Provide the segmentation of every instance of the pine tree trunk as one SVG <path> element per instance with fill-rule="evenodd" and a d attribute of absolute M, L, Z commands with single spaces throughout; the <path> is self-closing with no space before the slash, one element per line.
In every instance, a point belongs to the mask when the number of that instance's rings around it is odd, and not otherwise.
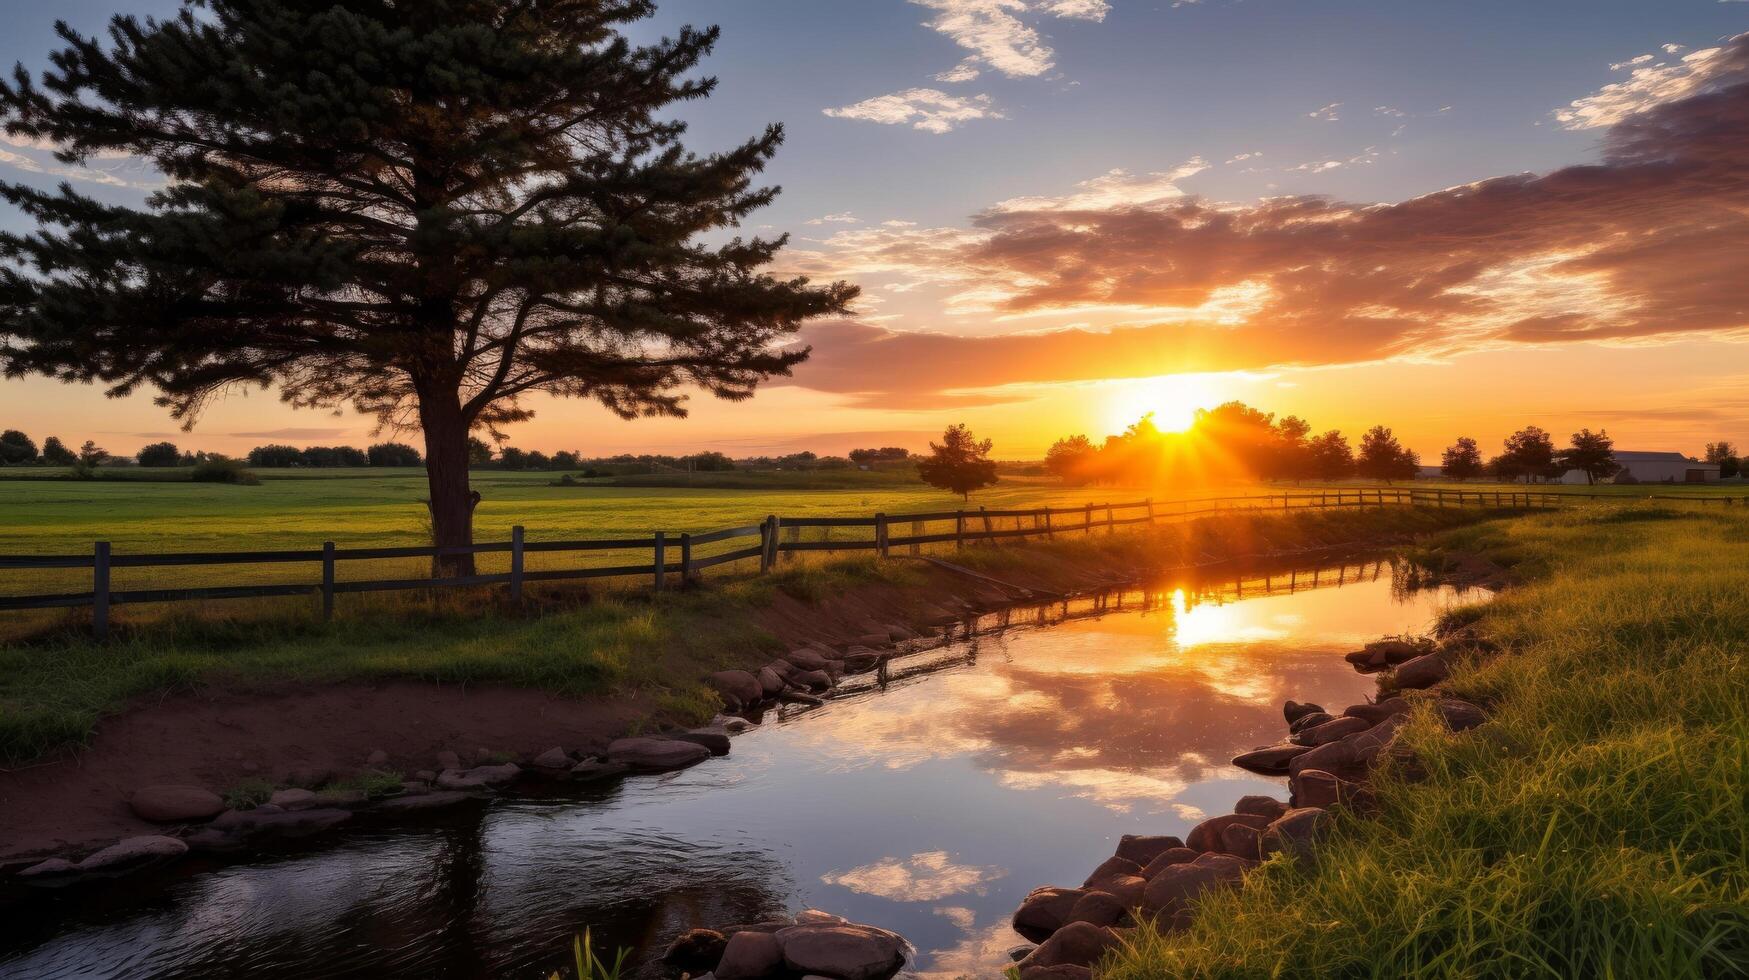
<path fill-rule="evenodd" d="M 425 440 L 433 546 L 439 547 L 464 547 L 472 544 L 472 514 L 475 502 L 469 484 L 467 426 L 454 393 L 437 392 L 420 396 L 420 417 Z M 433 562 L 433 574 L 442 578 L 474 575 L 475 562 L 471 554 L 440 557 Z"/>

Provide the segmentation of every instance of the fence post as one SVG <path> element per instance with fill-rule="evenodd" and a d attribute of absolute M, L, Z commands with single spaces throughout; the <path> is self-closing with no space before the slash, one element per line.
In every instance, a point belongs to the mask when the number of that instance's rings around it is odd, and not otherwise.
<path fill-rule="evenodd" d="M 1090 538 L 1092 532 L 1092 515 L 1094 510 L 1094 506 L 1091 502 L 1085 505 L 1084 524 L 1084 530 Z"/>
<path fill-rule="evenodd" d="M 93 578 L 93 631 L 97 638 L 104 639 L 108 634 L 110 595 L 110 566 L 111 544 L 106 541 L 99 541 L 94 543 Z"/>
<path fill-rule="evenodd" d="M 770 515 L 761 523 L 761 536 L 760 569 L 761 573 L 768 572 L 772 567 L 775 550 L 775 543 L 777 519 L 774 515 Z"/>
<path fill-rule="evenodd" d="M 1052 509 L 1048 506 L 1043 509 L 1045 533 L 1048 540 L 1054 540 L 1054 531 L 1052 517 Z"/>
<path fill-rule="evenodd" d="M 1108 503 L 1106 506 L 1106 524 L 1108 535 L 1115 532 L 1115 527 L 1113 507 Z"/>
<path fill-rule="evenodd" d="M 1147 522 L 1150 527 L 1155 526 L 1155 513 L 1154 504 L 1151 498 L 1147 498 L 1144 502 L 1146 506 L 1147 518 Z"/>
<path fill-rule="evenodd" d="M 322 612 L 324 621 L 331 621 L 334 609 L 335 563 L 335 554 L 336 548 L 333 541 L 323 543 L 322 574 Z"/>
<path fill-rule="evenodd" d="M 875 541 L 877 553 L 882 559 L 889 558 L 887 522 L 885 513 L 876 513 L 875 518 Z"/>
<path fill-rule="evenodd" d="M 510 597 L 513 603 L 521 603 L 523 598 L 524 558 L 524 548 L 525 530 L 523 526 L 517 525 L 512 527 L 511 538 L 510 567 Z"/>
<path fill-rule="evenodd" d="M 665 576 L 665 553 L 666 547 L 665 532 L 657 530 L 654 534 L 654 570 L 653 589 L 657 592 L 663 591 Z"/>
<path fill-rule="evenodd" d="M 681 557 L 682 587 L 690 584 L 694 576 L 691 536 L 689 532 L 683 532 L 680 541 Z"/>

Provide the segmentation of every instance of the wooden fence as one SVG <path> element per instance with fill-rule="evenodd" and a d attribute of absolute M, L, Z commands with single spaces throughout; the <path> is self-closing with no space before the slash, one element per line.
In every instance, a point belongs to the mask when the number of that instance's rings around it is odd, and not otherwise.
<path fill-rule="evenodd" d="M 332 617 L 337 594 L 506 586 L 510 600 L 521 601 L 525 584 L 606 578 L 648 578 L 654 591 L 667 589 L 673 576 L 690 583 L 708 568 L 757 559 L 761 573 L 801 553 L 872 551 L 885 559 L 898 547 L 917 555 L 924 546 L 951 544 L 957 548 L 1003 540 L 1115 531 L 1118 527 L 1179 521 L 1238 511 L 1291 511 L 1396 506 L 1473 507 L 1540 509 L 1596 498 L 1622 500 L 1610 495 L 1561 492 L 1398 488 L 1308 490 L 1226 497 L 1001 510 L 977 509 L 848 517 L 768 517 L 756 524 L 699 533 L 656 531 L 644 537 L 529 542 L 522 526 L 513 527 L 510 540 L 459 547 L 393 547 L 339 548 L 327 541 L 317 550 L 114 554 L 108 541 L 97 541 L 89 554 L 0 556 L 0 572 L 57 569 L 90 569 L 90 591 L 0 597 L 0 611 L 91 607 L 94 632 L 106 635 L 112 605 L 214 599 L 319 596 L 324 617 Z M 110 584 L 113 569 L 183 566 L 277 565 L 286 563 L 320 565 L 319 581 L 175 588 L 115 589 Z M 360 560 L 417 559 L 507 553 L 508 571 L 446 578 L 421 577 L 342 581 L 337 573 L 341 563 Z M 524 567 L 531 553 L 643 553 L 629 564 L 583 564 L 576 567 L 533 570 Z M 834 530 L 850 530 L 853 536 L 833 538 Z M 1687 501 L 1738 499 L 1675 497 Z M 729 547 L 702 554 L 719 543 Z"/>

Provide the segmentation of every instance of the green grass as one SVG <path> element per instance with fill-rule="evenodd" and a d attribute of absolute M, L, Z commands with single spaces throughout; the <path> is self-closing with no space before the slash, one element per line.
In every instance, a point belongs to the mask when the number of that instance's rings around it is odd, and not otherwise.
<path fill-rule="evenodd" d="M 1716 977 L 1749 975 L 1749 668 L 1743 651 L 1749 627 L 1749 518 L 1740 513 L 1643 504 L 1492 522 L 1446 532 L 1416 557 L 1425 565 L 1466 549 L 1499 556 L 1525 583 L 1465 615 L 1469 627 L 1508 651 L 1494 661 L 1462 665 L 1450 686 L 1458 695 L 1492 706 L 1491 723 L 1464 735 L 1449 735 L 1423 713 L 1404 732 L 1427 776 L 1414 784 L 1387 768 L 1376 783 L 1383 812 L 1374 820 L 1342 819 L 1314 863 L 1296 865 L 1279 856 L 1248 877 L 1246 888 L 1209 898 L 1187 931 L 1165 935 L 1146 931 L 1100 975 L 1105 980 L 1175 977 Z"/>

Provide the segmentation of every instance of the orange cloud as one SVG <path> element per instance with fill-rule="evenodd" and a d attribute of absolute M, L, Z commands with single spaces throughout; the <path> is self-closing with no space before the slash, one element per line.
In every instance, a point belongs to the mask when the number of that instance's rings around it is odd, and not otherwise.
<path fill-rule="evenodd" d="M 1352 363 L 1406 356 L 1433 357 L 1503 346 L 1587 341 L 1660 341 L 1685 336 L 1740 337 L 1749 327 L 1749 282 L 1741 263 L 1749 248 L 1749 34 L 1705 54 L 1705 84 L 1644 86 L 1630 112 L 1617 98 L 1600 163 L 1484 180 L 1388 205 L 1361 205 L 1319 197 L 1283 197 L 1242 206 L 1156 193 L 1139 202 L 1092 186 L 1069 198 L 1016 199 L 975 216 L 972 229 L 887 228 L 838 236 L 809 263 L 949 290 L 948 310 L 1016 315 L 1085 310 L 1126 311 L 1152 321 L 1105 332 L 1078 330 L 977 338 L 903 332 L 853 322 L 818 325 L 805 338 L 816 350 L 794 383 L 888 407 L 931 407 L 1001 399 L 1003 386 L 1173 373 Z"/>

